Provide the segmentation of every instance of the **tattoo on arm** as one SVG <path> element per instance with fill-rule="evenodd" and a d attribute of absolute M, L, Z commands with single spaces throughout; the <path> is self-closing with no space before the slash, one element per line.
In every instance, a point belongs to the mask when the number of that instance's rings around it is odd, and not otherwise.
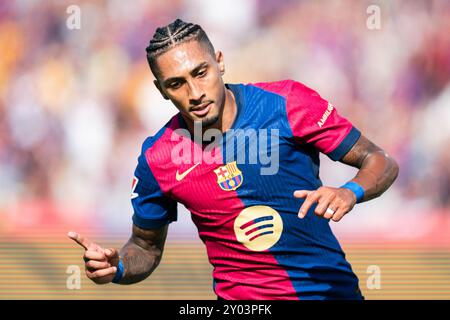
<path fill-rule="evenodd" d="M 357 175 L 351 180 L 361 185 L 365 189 L 364 202 L 379 196 L 390 187 L 398 175 L 399 169 L 395 160 L 372 142 L 362 135 L 349 152 L 341 159 L 341 162 L 354 167 L 359 168 Z"/>
<path fill-rule="evenodd" d="M 120 284 L 132 284 L 143 280 L 151 274 L 158 265 L 161 259 L 162 255 L 168 227 L 167 225 L 159 229 L 146 230 L 133 225 L 133 231 L 130 239 L 120 251 L 120 255 L 124 265 L 124 274 Z"/>

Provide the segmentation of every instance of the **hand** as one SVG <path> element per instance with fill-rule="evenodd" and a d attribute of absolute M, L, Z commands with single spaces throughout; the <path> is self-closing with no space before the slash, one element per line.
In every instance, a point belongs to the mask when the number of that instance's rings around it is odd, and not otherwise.
<path fill-rule="evenodd" d="M 316 190 L 298 190 L 294 192 L 294 197 L 306 199 L 305 200 L 301 207 L 298 214 L 299 218 L 303 218 L 314 203 L 318 203 L 314 211 L 316 215 L 321 216 L 327 219 L 331 219 L 336 222 L 340 221 L 344 215 L 348 213 L 354 206 L 357 200 L 355 195 L 351 190 L 344 188 L 336 188 L 323 186 Z"/>
<path fill-rule="evenodd" d="M 98 245 L 80 236 L 78 233 L 72 231 L 68 233 L 68 237 L 73 240 L 85 249 L 85 252 L 83 258 L 85 262 L 85 269 L 87 277 L 97 284 L 103 284 L 111 282 L 113 280 L 116 273 L 119 260 L 119 254 L 117 250 L 112 248 L 110 249 L 104 249 Z"/>

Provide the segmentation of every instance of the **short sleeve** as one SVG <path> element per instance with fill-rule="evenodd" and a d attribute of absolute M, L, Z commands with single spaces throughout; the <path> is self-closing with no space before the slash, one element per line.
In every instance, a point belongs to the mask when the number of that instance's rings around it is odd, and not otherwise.
<path fill-rule="evenodd" d="M 159 228 L 173 221 L 177 221 L 177 205 L 176 201 L 166 196 L 161 189 L 150 169 L 145 156 L 145 152 L 142 152 L 138 159 L 138 164 L 135 170 L 133 179 L 131 201 L 134 212 L 132 219 L 134 224 L 143 229 L 150 229 Z M 148 139 L 144 144 L 143 151 L 145 151 L 145 147 L 149 141 Z"/>
<path fill-rule="evenodd" d="M 316 92 L 300 83 L 293 81 L 289 81 L 288 85 L 290 86 L 286 99 L 286 108 L 288 121 L 295 141 L 301 144 L 308 144 L 312 145 L 321 152 L 325 154 L 331 159 L 335 161 L 340 160 L 352 147 L 357 141 L 361 134 L 359 130 L 353 126 L 351 122 L 345 118 L 339 115 L 334 105 L 324 99 Z"/>

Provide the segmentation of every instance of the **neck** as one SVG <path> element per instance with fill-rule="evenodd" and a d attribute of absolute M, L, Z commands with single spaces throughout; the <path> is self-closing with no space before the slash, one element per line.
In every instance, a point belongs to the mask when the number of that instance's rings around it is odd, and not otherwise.
<path fill-rule="evenodd" d="M 234 95 L 232 91 L 226 88 L 225 95 L 224 106 L 218 120 L 215 124 L 210 126 L 206 128 L 202 128 L 202 135 L 208 129 L 212 129 L 212 128 L 220 130 L 223 133 L 230 129 L 234 122 L 237 115 L 237 106 Z M 194 123 L 191 121 L 186 121 L 189 130 L 192 134 L 194 131 Z"/>
<path fill-rule="evenodd" d="M 237 115 L 237 106 L 234 95 L 232 91 L 228 89 L 226 89 L 225 94 L 225 99 L 223 111 L 221 117 L 218 122 L 220 122 L 220 127 L 217 128 L 223 133 L 230 129 L 234 122 Z"/>

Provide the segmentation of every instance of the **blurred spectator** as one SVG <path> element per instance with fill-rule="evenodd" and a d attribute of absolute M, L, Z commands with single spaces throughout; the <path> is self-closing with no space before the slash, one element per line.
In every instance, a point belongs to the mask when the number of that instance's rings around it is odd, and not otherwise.
<path fill-rule="evenodd" d="M 145 137 L 154 133 L 177 111 L 170 103 L 162 99 L 152 83 L 153 78 L 146 63 L 144 50 L 156 27 L 168 23 L 178 17 L 202 24 L 218 49 L 224 49 L 227 71 L 225 79 L 230 82 L 254 82 L 294 78 L 313 88 L 337 106 L 339 111 L 400 162 L 400 177 L 392 189 L 396 196 L 377 200 L 377 204 L 389 215 L 405 202 L 423 199 L 432 207 L 450 213 L 450 152 L 446 147 L 450 141 L 450 37 L 450 4 L 446 0 L 381 2 L 382 30 L 369 30 L 366 25 L 368 3 L 356 0 L 341 2 L 315 1 L 221 1 L 219 10 L 215 1 L 135 1 L 131 4 L 118 1 L 76 1 L 81 9 L 81 30 L 68 30 L 66 25 L 68 1 L 34 1 L 2 2 L 0 6 L 0 46 L 2 50 L 0 62 L 0 212 L 13 220 L 23 204 L 59 208 L 52 211 L 52 220 L 71 221 L 81 217 L 108 228 L 121 228 L 130 221 L 129 189 L 140 146 Z M 330 168 L 334 165 L 324 161 L 325 178 L 337 183 L 346 177 Z M 369 228 L 373 220 L 367 219 L 366 224 L 358 220 L 359 228 Z"/>

